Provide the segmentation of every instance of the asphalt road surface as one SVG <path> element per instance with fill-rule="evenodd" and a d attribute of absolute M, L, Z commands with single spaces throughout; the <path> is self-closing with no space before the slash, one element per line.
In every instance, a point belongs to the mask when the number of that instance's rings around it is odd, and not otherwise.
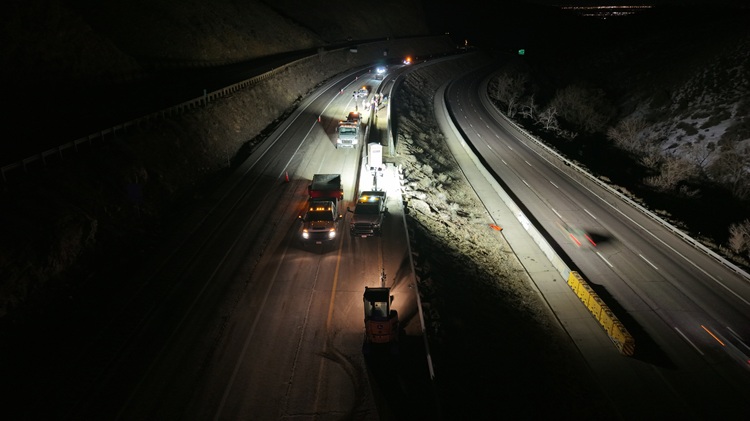
<path fill-rule="evenodd" d="M 607 187 L 587 176 L 574 165 L 533 141 L 505 119 L 488 103 L 486 85 L 491 69 L 482 69 L 452 83 L 446 93 L 445 100 L 457 126 L 489 170 L 540 230 L 571 269 L 579 271 L 635 337 L 636 354 L 615 364 L 580 345 L 581 349 L 609 395 L 626 415 L 644 414 L 643 408 L 651 408 L 653 414 L 683 414 L 689 417 L 735 416 L 750 411 L 747 398 L 750 386 L 750 281 L 746 275 L 640 207 L 624 200 Z"/>
<path fill-rule="evenodd" d="M 331 244 L 302 246 L 297 218 L 307 199 L 307 187 L 315 173 L 341 173 L 344 186 L 344 207 L 353 205 L 357 192 L 371 187 L 372 175 L 359 172 L 363 148 L 335 150 L 335 125 L 356 105 L 350 92 L 366 83 L 372 92 L 381 84 L 366 70 L 327 83 L 311 96 L 213 193 L 174 222 L 174 235 L 160 248 L 149 253 L 128 285 L 91 296 L 100 312 L 88 314 L 90 329 L 86 334 L 66 337 L 57 349 L 40 349 L 14 374 L 29 373 L 11 394 L 17 398 L 24 419 L 270 419 L 291 418 L 340 419 L 397 419 L 431 415 L 435 404 L 416 299 L 416 293 L 396 173 L 389 167 L 379 181 L 379 187 L 389 189 L 388 212 L 382 237 L 350 238 L 345 210 L 339 234 Z M 380 286 L 383 271 L 401 321 L 399 354 L 378 351 L 363 355 L 364 313 L 362 298 L 365 286 Z M 381 130 L 387 117 L 381 109 L 372 131 Z"/>

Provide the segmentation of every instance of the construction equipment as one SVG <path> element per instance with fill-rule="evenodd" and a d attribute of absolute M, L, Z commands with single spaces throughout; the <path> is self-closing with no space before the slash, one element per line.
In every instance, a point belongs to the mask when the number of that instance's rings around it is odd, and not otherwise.
<path fill-rule="evenodd" d="M 390 293 L 390 287 L 385 287 L 385 273 L 383 269 L 381 273 L 381 287 L 365 287 L 365 291 L 363 296 L 365 319 L 365 339 L 363 345 L 363 352 L 368 355 L 375 348 L 388 347 L 391 353 L 398 353 L 399 320 L 397 311 L 390 308 L 392 302 L 394 297 Z"/>

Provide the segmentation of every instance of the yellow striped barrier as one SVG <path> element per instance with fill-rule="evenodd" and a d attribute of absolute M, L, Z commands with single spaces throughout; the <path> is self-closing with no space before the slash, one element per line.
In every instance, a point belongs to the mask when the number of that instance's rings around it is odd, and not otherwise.
<path fill-rule="evenodd" d="M 576 271 L 571 271 L 568 278 L 567 282 L 570 287 L 600 324 L 621 353 L 628 356 L 632 356 L 635 348 L 634 340 L 622 323 L 618 320 L 608 307 L 582 277 Z"/>

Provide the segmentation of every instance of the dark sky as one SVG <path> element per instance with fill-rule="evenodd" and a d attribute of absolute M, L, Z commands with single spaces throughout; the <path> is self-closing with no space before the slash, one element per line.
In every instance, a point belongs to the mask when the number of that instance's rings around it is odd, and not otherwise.
<path fill-rule="evenodd" d="M 561 10 L 558 5 L 650 5 L 655 7 L 646 13 L 656 25 L 680 25 L 682 17 L 678 17 L 678 10 L 682 15 L 694 12 L 699 18 L 704 9 L 744 8 L 748 10 L 748 2 L 744 0 L 655 0 L 649 1 L 627 0 L 499 0 L 492 2 L 476 0 L 425 0 L 423 4 L 434 33 L 450 32 L 456 40 L 467 39 L 470 44 L 485 46 L 491 45 L 503 48 L 511 48 L 531 46 L 543 47 L 551 45 L 555 42 L 578 42 L 597 35 L 587 35 L 594 27 L 603 27 L 604 21 L 594 22 L 595 18 L 583 18 Z M 626 28 L 630 22 L 636 26 L 642 24 L 644 19 L 633 19 L 626 17 L 615 22 L 610 20 L 605 23 L 610 28 L 620 27 Z"/>

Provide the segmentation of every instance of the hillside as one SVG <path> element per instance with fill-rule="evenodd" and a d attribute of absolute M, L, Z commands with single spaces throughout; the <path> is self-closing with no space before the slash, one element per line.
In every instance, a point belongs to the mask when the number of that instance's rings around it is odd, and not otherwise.
<path fill-rule="evenodd" d="M 660 10 L 617 21 L 593 21 L 578 32 L 560 38 L 565 41 L 532 51 L 514 71 L 528 74 L 518 102 L 516 119 L 525 127 L 571 158 L 724 255 L 747 267 L 750 255 L 750 232 L 747 218 L 750 213 L 750 183 L 746 174 L 750 168 L 750 126 L 748 118 L 750 91 L 750 37 L 747 11 L 674 14 L 672 10 Z M 545 129 L 537 118 L 548 110 L 554 110 L 549 129 Z M 744 224 L 746 234 L 732 230 Z M 499 99 L 502 109 L 507 108 L 507 100 Z"/>
<path fill-rule="evenodd" d="M 176 116 L 161 123 L 119 136 L 83 160 L 67 159 L 61 164 L 5 185 L 0 200 L 0 319 L 23 318 L 26 311 L 51 311 L 61 296 L 71 297 L 104 268 L 126 264 L 159 238 L 161 223 L 175 205 L 193 199 L 200 188 L 222 174 L 262 139 L 263 133 L 319 83 L 349 68 L 368 64 L 382 56 L 382 46 L 361 46 L 356 56 L 343 49 L 307 63 L 189 115 Z M 102 106 L 87 99 L 148 78 L 156 72 L 175 71 L 186 66 L 200 66 L 246 60 L 270 54 L 328 44 L 346 37 L 363 38 L 374 36 L 366 21 L 317 28 L 314 15 L 282 15 L 264 2 L 216 0 L 208 11 L 203 2 L 173 0 L 100 3 L 82 0 L 11 1 L 6 7 L 12 12 L 1 16 L 2 38 L 14 41 L 0 44 L 0 56 L 6 64 L 0 71 L 13 87 L 15 101 L 12 111 L 4 113 L 1 121 L 6 129 L 2 151 L 16 142 L 32 143 L 45 136 L 58 136 L 63 127 L 45 116 L 59 114 L 59 108 L 82 107 L 77 118 L 86 123 L 89 109 Z M 427 29 L 419 14 L 419 1 L 413 1 L 413 7 L 399 7 L 396 14 L 376 18 L 375 10 L 368 15 L 376 22 L 390 21 L 394 36 L 414 35 Z M 451 50 L 454 46 L 444 37 L 413 45 L 393 39 L 386 44 L 394 55 L 405 54 L 404 48 L 424 48 L 423 53 Z M 336 10 L 341 6 L 331 1 L 316 2 L 319 10 Z M 131 193 L 134 187 L 143 192 L 136 202 Z M 74 140 L 60 136 L 56 145 Z"/>
<path fill-rule="evenodd" d="M 411 36 L 428 34 L 427 24 L 423 19 L 420 1 L 392 2 L 400 7 L 379 7 L 362 15 L 337 13 L 342 7 L 339 1 L 321 0 L 306 3 L 306 7 L 299 7 L 299 2 L 288 0 L 270 2 L 258 0 L 235 1 L 219 0 L 208 3 L 196 0 L 120 1 L 99 2 L 88 0 L 11 0 L 5 4 L 7 12 L 0 17 L 0 38 L 9 41 L 0 43 L 0 57 L 5 64 L 0 71 L 4 81 L 16 84 L 58 83 L 89 85 L 107 84 L 143 76 L 155 63 L 174 67 L 233 63 L 283 52 L 310 48 L 343 41 L 347 38 L 364 39 L 387 36 Z"/>

